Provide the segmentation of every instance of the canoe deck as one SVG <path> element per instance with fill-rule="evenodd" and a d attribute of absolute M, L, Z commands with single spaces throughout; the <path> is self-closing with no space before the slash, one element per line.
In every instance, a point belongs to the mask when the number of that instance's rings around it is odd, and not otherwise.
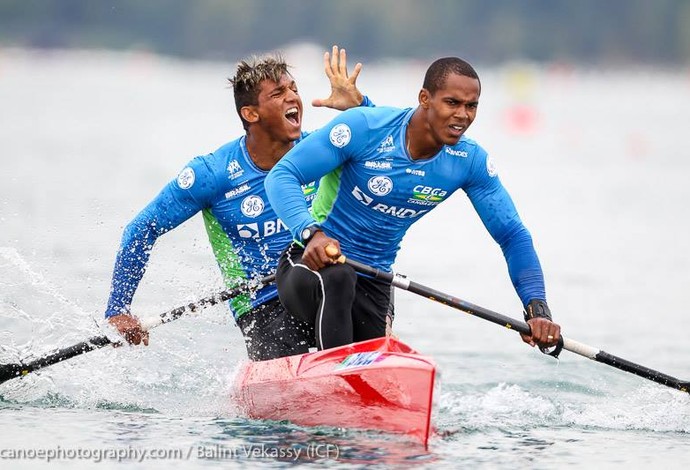
<path fill-rule="evenodd" d="M 247 416 L 254 419 L 285 420 L 304 426 L 328 426 L 359 429 L 377 430 L 408 435 L 427 446 L 431 425 L 431 415 L 436 369 L 433 359 L 422 355 L 395 338 L 385 337 L 316 352 L 259 362 L 247 362 L 236 376 L 234 387 L 234 399 Z"/>

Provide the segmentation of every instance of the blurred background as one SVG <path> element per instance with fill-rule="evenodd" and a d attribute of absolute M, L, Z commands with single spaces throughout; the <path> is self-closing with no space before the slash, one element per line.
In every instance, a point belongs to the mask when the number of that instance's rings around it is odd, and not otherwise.
<path fill-rule="evenodd" d="M 200 0 L 191 2 L 184 0 L 110 0 L 94 2 L 87 0 L 1 0 L 0 5 L 0 42 L 5 45 L 50 49 L 63 48 L 134 50 L 187 58 L 234 60 L 252 52 L 269 50 L 297 42 L 306 42 L 326 46 L 332 43 L 345 44 L 369 61 L 390 57 L 423 59 L 430 56 L 459 55 L 473 62 L 492 64 L 516 60 L 587 64 L 606 67 L 645 64 L 671 66 L 687 65 L 690 60 L 690 3 L 686 0 L 578 0 L 526 0 L 518 2 L 507 0 L 290 0 Z"/>
<path fill-rule="evenodd" d="M 44 49 L 67 48 L 134 50 L 187 58 L 233 60 L 252 52 L 269 50 L 299 41 L 324 45 L 345 43 L 368 61 L 389 57 L 420 58 L 442 55 L 460 55 L 472 61 L 492 64 L 516 60 L 589 64 L 608 68 L 616 65 L 645 64 L 671 66 L 688 64 L 690 60 L 690 3 L 686 0 L 526 0 L 518 2 L 507 0 L 290 0 L 199 0 L 191 2 L 184 0 L 109 0 L 96 2 L 85 0 L 42 1 L 38 0 L 1 0 L 0 5 L 0 44 Z"/>

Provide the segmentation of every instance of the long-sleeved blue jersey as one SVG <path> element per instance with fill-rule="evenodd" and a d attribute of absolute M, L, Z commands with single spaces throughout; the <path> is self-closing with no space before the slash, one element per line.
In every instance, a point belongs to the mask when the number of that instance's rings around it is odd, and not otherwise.
<path fill-rule="evenodd" d="M 234 287 L 241 280 L 258 276 L 262 277 L 274 271 L 281 252 L 292 240 L 290 233 L 269 204 L 263 182 L 268 172 L 257 167 L 248 153 L 244 136 L 226 144 L 211 154 L 195 158 L 125 228 L 115 264 L 110 295 L 105 313 L 106 317 L 128 312 L 135 292 L 144 274 L 151 250 L 158 237 L 171 230 L 201 211 L 212 248 L 227 286 Z M 229 302 L 235 318 L 276 297 L 277 291 L 275 285 L 268 285 L 252 295 L 238 296 Z M 302 203 L 310 205 L 316 193 L 317 183 L 313 181 L 302 185 Z M 360 107 L 372 107 L 376 105 L 365 95 Z M 303 132 L 295 144 L 301 142 L 309 133 Z"/>
<path fill-rule="evenodd" d="M 230 287 L 247 278 L 266 275 L 273 272 L 280 254 L 292 239 L 290 233 L 268 203 L 263 181 L 268 172 L 257 167 L 247 151 L 244 136 L 221 147 L 213 153 L 195 158 L 125 228 L 114 269 L 111 292 L 106 312 L 107 317 L 128 311 L 134 294 L 143 275 L 150 252 L 157 238 L 201 211 L 210 242 L 226 283 Z M 246 295 L 234 298 L 230 303 L 235 319 L 255 307 L 277 296 L 276 286 L 268 285 L 252 296 Z M 307 183 L 300 189 L 303 203 L 310 205 L 317 188 L 316 183 Z M 302 133 L 300 140 L 308 134 Z"/>
<path fill-rule="evenodd" d="M 265 181 L 268 197 L 277 214 L 287 224 L 296 240 L 304 228 L 317 222 L 326 234 L 338 240 L 343 253 L 352 258 L 384 270 L 390 270 L 404 235 L 410 226 L 460 188 L 465 191 L 488 231 L 501 248 L 507 261 L 510 277 L 521 300 L 525 306 L 531 299 L 545 299 L 543 274 L 530 234 L 521 221 L 510 197 L 498 178 L 496 169 L 486 151 L 472 140 L 464 137 L 454 146 L 444 146 L 434 157 L 414 161 L 406 149 L 405 141 L 406 131 L 414 109 L 379 107 L 371 109 L 357 108 L 346 111 L 292 149 L 271 171 Z M 319 189 L 310 214 L 300 185 L 321 178 Z"/>

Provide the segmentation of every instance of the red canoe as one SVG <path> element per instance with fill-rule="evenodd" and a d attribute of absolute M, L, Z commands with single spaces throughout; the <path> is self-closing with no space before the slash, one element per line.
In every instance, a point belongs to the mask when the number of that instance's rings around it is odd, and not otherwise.
<path fill-rule="evenodd" d="M 437 367 L 433 360 L 420 354 L 399 340 L 389 337 L 375 339 L 317 352 L 260 362 L 249 362 L 242 367 L 235 380 L 234 389 L 235 400 L 248 416 L 255 419 L 286 420 L 305 426 L 327 426 L 385 431 L 410 435 L 427 447 L 430 430 L 433 393 Z"/>

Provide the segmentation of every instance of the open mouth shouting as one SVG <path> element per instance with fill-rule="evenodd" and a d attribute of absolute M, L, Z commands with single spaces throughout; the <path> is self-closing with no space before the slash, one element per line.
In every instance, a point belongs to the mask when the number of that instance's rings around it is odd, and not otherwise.
<path fill-rule="evenodd" d="M 288 108 L 284 115 L 286 119 L 294 125 L 294 126 L 299 127 L 301 123 L 299 109 L 295 106 Z"/>

